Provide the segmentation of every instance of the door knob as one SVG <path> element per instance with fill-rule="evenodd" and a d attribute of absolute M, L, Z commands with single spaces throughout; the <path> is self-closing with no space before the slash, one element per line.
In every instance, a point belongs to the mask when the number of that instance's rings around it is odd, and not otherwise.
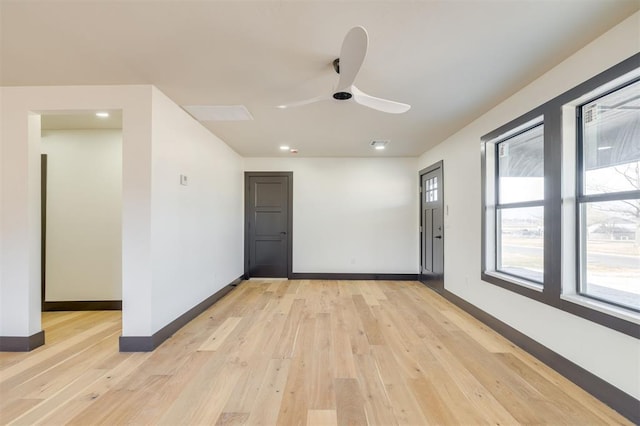
<path fill-rule="evenodd" d="M 442 239 L 442 236 L 434 236 L 434 238 L 441 239 Z"/>
<path fill-rule="evenodd" d="M 284 231 L 280 232 L 281 235 L 285 235 L 288 234 Z"/>

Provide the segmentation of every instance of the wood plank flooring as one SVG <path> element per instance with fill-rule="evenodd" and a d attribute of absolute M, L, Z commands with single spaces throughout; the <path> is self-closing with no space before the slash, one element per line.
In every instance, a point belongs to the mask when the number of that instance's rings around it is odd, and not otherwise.
<path fill-rule="evenodd" d="M 42 314 L 47 344 L 30 353 L 0 353 L 0 423 L 20 425 L 50 424 L 285 425 L 407 425 L 552 424 L 591 425 L 630 424 L 626 419 L 421 284 L 413 282 L 370 281 L 246 281 L 151 353 L 118 353 L 118 337 L 121 331 L 119 312 L 55 312 Z"/>

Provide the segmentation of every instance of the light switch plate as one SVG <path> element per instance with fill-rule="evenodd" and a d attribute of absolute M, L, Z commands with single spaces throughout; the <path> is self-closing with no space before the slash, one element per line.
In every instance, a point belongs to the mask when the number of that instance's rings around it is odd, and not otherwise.
<path fill-rule="evenodd" d="M 188 185 L 188 179 L 186 175 L 181 174 L 180 177 L 180 184 L 186 186 Z"/>

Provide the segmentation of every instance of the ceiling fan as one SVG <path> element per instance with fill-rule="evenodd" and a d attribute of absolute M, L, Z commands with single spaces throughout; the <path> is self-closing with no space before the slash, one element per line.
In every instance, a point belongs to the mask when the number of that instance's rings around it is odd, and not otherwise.
<path fill-rule="evenodd" d="M 341 101 L 348 101 L 352 100 L 361 105 L 383 112 L 397 114 L 406 112 L 410 109 L 410 105 L 389 100 L 378 98 L 367 94 L 358 89 L 354 84 L 355 79 L 365 58 L 368 45 L 368 35 L 366 30 L 362 26 L 358 26 L 351 29 L 347 34 L 344 39 L 340 53 L 340 57 L 333 61 L 333 66 L 335 70 L 339 75 L 339 80 L 336 89 L 332 94 L 322 95 L 310 99 L 277 106 L 280 108 L 288 108 L 297 107 L 330 99 L 332 98 Z"/>

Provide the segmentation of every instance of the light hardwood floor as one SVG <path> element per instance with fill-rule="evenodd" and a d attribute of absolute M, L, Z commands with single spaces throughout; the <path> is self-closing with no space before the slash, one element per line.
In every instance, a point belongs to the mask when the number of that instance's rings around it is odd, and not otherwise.
<path fill-rule="evenodd" d="M 631 424 L 623 417 L 419 283 L 374 281 L 246 281 L 151 353 L 117 353 L 120 330 L 120 312 L 44 313 L 43 320 L 47 344 L 30 353 L 0 353 L 0 424 L 148 424 L 379 425 L 574 424 Z"/>

